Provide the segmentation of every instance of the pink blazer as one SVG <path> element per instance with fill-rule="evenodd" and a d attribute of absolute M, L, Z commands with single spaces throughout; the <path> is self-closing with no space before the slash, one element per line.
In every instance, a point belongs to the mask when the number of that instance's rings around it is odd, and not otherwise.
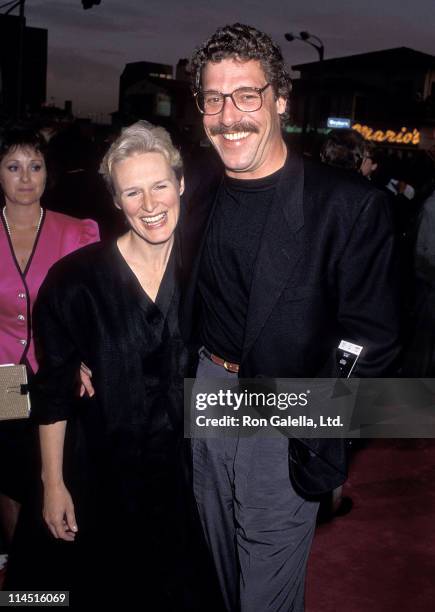
<path fill-rule="evenodd" d="M 38 367 L 32 338 L 31 313 L 39 289 L 50 267 L 57 261 L 66 255 L 88 244 L 99 240 L 99 232 L 97 223 L 89 219 L 82 220 L 44 209 L 40 231 L 26 270 L 22 273 L 14 256 L 11 243 L 4 222 L 0 222 L 0 364 L 9 363 L 17 364 L 27 361 L 35 373 Z"/>

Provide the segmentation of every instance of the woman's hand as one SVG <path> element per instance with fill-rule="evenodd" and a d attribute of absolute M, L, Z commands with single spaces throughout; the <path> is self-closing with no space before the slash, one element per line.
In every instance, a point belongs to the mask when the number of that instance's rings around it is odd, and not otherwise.
<path fill-rule="evenodd" d="M 43 517 L 47 525 L 53 536 L 57 539 L 62 539 L 68 541 L 74 541 L 78 529 L 75 517 L 74 509 L 74 505 L 70 494 L 63 482 L 53 485 L 44 485 L 44 494 Z"/>
<path fill-rule="evenodd" d="M 91 380 L 92 376 L 92 371 L 82 362 L 80 366 L 80 380 L 81 384 L 80 389 L 80 397 L 83 397 L 86 392 L 89 397 L 93 397 L 95 393 Z"/>

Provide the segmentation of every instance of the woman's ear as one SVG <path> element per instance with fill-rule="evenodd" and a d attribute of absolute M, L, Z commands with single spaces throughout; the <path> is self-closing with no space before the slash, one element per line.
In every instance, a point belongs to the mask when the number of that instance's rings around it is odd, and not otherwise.
<path fill-rule="evenodd" d="M 179 190 L 180 196 L 183 194 L 185 189 L 184 176 L 182 176 L 180 180 L 179 186 Z"/>

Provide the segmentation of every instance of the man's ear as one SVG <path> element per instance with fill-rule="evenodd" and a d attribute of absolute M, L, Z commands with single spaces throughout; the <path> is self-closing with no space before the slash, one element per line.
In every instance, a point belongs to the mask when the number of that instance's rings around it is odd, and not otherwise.
<path fill-rule="evenodd" d="M 279 96 L 276 100 L 276 105 L 278 114 L 281 115 L 286 111 L 287 104 L 288 100 L 285 98 L 281 96 Z"/>

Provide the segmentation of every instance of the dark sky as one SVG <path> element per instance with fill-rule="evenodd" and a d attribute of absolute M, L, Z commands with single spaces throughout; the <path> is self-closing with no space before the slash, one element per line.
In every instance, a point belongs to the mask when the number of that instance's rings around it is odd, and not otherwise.
<path fill-rule="evenodd" d="M 317 60 L 317 55 L 314 49 L 299 41 L 288 43 L 284 38 L 284 33 L 306 30 L 320 37 L 325 44 L 325 57 L 329 58 L 400 46 L 406 46 L 435 55 L 435 0 L 324 0 L 323 7 L 320 0 L 193 0 L 103 0 L 100 5 L 84 11 L 79 0 L 26 0 L 27 25 L 47 28 L 49 37 L 48 74 L 48 100 L 62 106 L 65 99 L 72 99 L 74 112 L 82 117 L 91 114 L 100 120 L 117 107 L 119 77 L 125 64 L 130 61 L 154 61 L 176 65 L 179 58 L 189 56 L 193 48 L 204 40 L 219 26 L 239 21 L 253 25 L 269 33 L 280 44 L 288 65 Z"/>

